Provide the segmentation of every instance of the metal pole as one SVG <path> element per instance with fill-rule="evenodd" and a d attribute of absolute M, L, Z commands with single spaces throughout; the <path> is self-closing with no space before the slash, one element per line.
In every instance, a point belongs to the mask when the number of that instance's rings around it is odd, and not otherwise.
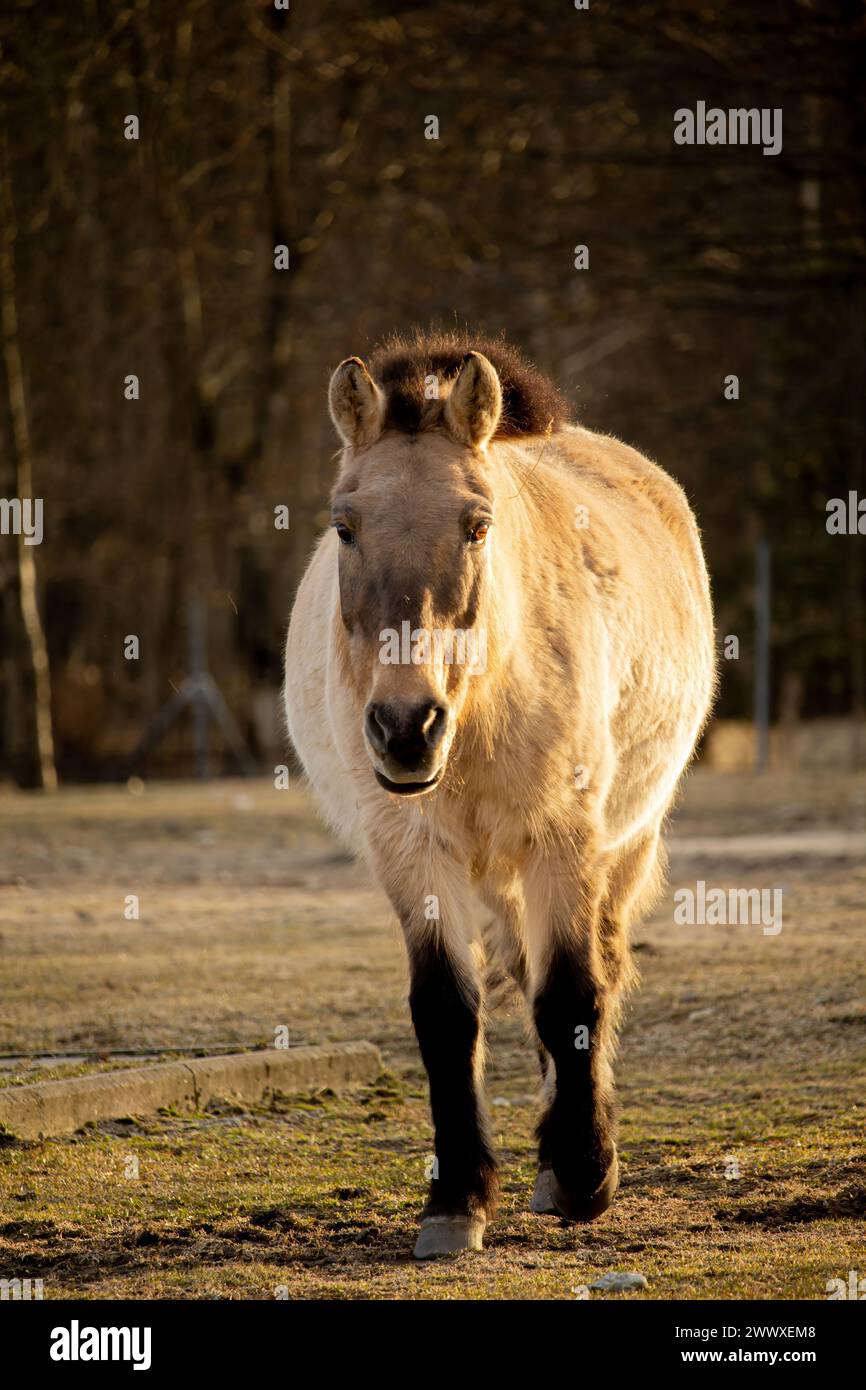
<path fill-rule="evenodd" d="M 187 612 L 190 679 L 193 685 L 193 727 L 196 773 L 199 780 L 207 780 L 209 773 L 208 746 L 208 729 L 210 714 L 204 686 L 205 656 L 205 613 L 200 599 L 194 598 L 189 601 Z"/>
<path fill-rule="evenodd" d="M 755 772 L 764 773 L 768 764 L 770 707 L 770 650 L 771 556 L 769 543 L 762 537 L 757 541 L 755 560 L 755 638 L 754 661 L 754 719 L 756 744 L 755 755 Z"/>

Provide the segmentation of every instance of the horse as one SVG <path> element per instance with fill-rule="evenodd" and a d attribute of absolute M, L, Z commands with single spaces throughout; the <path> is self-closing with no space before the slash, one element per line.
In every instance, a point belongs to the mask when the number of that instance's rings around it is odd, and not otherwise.
<path fill-rule="evenodd" d="M 716 679 L 711 593 L 698 528 L 683 489 L 659 466 L 619 440 L 575 425 L 557 387 L 506 340 L 420 332 L 339 364 L 329 382 L 329 410 L 342 447 L 331 499 L 331 524 L 316 546 L 293 605 L 285 652 L 285 703 L 288 732 L 327 821 L 343 842 L 366 860 L 399 917 L 408 958 L 410 1013 L 429 1083 L 436 1160 L 414 1252 L 421 1259 L 482 1248 L 485 1229 L 495 1211 L 499 1183 L 482 1090 L 486 972 L 499 961 L 526 999 L 545 1070 L 532 1212 L 585 1223 L 610 1205 L 619 1182 L 612 1062 L 622 1001 L 636 980 L 628 934 L 658 898 L 666 869 L 661 828 L 712 705 Z"/>

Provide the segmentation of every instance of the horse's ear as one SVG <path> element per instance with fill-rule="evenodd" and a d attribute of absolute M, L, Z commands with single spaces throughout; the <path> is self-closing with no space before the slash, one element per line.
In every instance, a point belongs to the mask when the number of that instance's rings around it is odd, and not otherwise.
<path fill-rule="evenodd" d="M 484 448 L 498 426 L 502 409 L 502 391 L 497 373 L 490 361 L 481 353 L 473 351 L 467 353 L 446 401 L 444 414 L 446 427 L 455 439 L 476 448 Z"/>
<path fill-rule="evenodd" d="M 334 425 L 344 444 L 356 447 L 374 442 L 381 432 L 384 409 L 384 397 L 359 358 L 353 357 L 342 361 L 332 375 L 329 388 L 329 408 Z"/>

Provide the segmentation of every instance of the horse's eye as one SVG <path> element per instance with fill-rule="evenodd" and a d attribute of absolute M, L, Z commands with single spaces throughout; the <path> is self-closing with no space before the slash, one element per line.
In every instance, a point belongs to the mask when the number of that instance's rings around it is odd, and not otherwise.
<path fill-rule="evenodd" d="M 354 544 L 354 532 L 344 523 L 338 522 L 333 524 L 341 544 L 345 546 L 350 546 Z"/>
<path fill-rule="evenodd" d="M 485 522 L 480 522 L 472 526 L 468 535 L 468 540 L 470 544 L 480 545 L 484 543 L 489 529 L 489 523 Z"/>

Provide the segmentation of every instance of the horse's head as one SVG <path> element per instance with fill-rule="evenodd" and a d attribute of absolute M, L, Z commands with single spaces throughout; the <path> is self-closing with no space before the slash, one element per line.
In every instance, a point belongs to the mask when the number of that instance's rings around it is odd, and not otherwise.
<path fill-rule="evenodd" d="M 468 352 L 456 374 L 442 382 L 432 375 L 414 381 L 412 392 L 381 389 L 358 358 L 347 358 L 336 370 L 330 383 L 330 412 L 345 447 L 332 499 L 333 544 L 338 550 L 340 604 L 345 633 L 346 675 L 363 703 L 363 735 L 375 776 L 389 792 L 420 795 L 433 789 L 442 777 L 471 681 L 485 670 L 491 597 L 491 551 L 495 543 L 493 475 L 484 455 L 501 417 L 502 393 L 496 369 L 482 353 Z M 410 405 L 410 419 L 399 416 Z"/>

